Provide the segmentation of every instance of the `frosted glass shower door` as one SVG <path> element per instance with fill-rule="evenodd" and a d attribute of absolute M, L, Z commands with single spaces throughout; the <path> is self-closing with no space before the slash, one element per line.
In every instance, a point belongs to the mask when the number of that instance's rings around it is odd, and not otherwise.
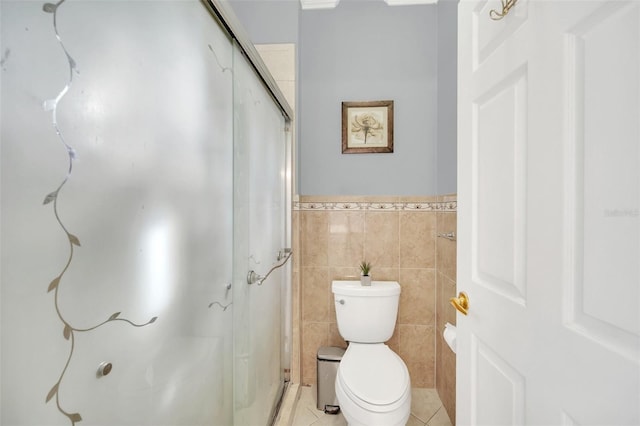
<path fill-rule="evenodd" d="M 1 174 L 1 365 L 1 425 L 163 425 L 180 426 L 233 424 L 232 254 L 233 244 L 233 123 L 232 42 L 201 1 L 101 1 L 69 0 L 56 3 L 2 0 L 0 4 Z"/>
<path fill-rule="evenodd" d="M 283 116 L 243 55 L 236 49 L 234 55 L 234 179 L 235 183 L 234 204 L 234 339 L 234 420 L 236 425 L 267 425 L 283 389 L 284 379 L 282 366 L 283 340 L 283 295 L 285 266 L 274 270 L 262 284 L 247 284 L 247 273 L 252 270 L 263 277 L 278 261 L 278 252 L 285 247 L 285 161 L 286 147 L 285 122 Z"/>

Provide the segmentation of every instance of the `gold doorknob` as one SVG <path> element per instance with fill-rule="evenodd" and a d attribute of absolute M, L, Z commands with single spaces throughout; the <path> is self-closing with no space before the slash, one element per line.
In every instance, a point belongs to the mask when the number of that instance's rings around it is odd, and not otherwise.
<path fill-rule="evenodd" d="M 469 306 L 469 300 L 468 295 L 464 292 L 460 292 L 458 297 L 454 297 L 450 298 L 450 302 L 455 308 L 458 311 L 464 315 L 467 315 Z"/>

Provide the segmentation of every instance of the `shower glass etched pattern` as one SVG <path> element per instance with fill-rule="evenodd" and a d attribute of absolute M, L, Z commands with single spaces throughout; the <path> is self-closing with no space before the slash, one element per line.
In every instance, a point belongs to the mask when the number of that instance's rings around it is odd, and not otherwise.
<path fill-rule="evenodd" d="M 250 187 L 234 186 L 234 90 L 246 87 L 260 104 L 246 111 L 265 118 L 251 121 L 252 127 L 274 119 L 252 133 L 273 135 L 273 128 L 282 129 L 282 116 L 273 112 L 273 103 L 252 73 L 232 70 L 239 55 L 228 33 L 201 1 L 117 1 L 63 0 L 56 3 L 4 0 L 0 2 L 0 185 L 0 305 L 1 325 L 0 390 L 0 425 L 234 425 L 248 399 L 238 400 L 234 348 L 243 333 L 264 333 L 247 323 L 248 331 L 234 331 L 235 303 L 242 309 L 254 309 L 240 298 L 246 287 L 233 273 L 239 257 L 247 265 L 249 252 L 266 267 L 273 260 L 251 244 L 237 257 L 234 239 L 234 201 L 251 199 L 260 212 L 245 217 L 261 229 L 259 213 L 276 222 L 267 200 L 240 193 Z M 271 380 L 275 373 L 260 378 L 261 367 L 251 366 L 251 386 Z M 250 403 L 268 412 L 273 401 Z M 264 353 L 280 356 L 278 348 L 258 348 Z M 233 83 L 240 74 L 252 82 Z M 279 378 L 267 388 L 282 386 Z M 278 239 L 268 244 L 282 248 Z"/>

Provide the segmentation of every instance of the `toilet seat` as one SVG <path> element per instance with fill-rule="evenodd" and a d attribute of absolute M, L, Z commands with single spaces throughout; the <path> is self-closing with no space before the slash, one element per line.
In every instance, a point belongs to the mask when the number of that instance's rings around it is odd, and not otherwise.
<path fill-rule="evenodd" d="M 388 412 L 396 409 L 404 404 L 410 392 L 410 380 L 407 367 L 399 356 L 395 353 L 384 343 L 368 344 L 350 343 L 348 348 L 341 361 L 338 370 L 337 379 L 341 388 L 351 401 L 366 410 L 376 412 Z"/>

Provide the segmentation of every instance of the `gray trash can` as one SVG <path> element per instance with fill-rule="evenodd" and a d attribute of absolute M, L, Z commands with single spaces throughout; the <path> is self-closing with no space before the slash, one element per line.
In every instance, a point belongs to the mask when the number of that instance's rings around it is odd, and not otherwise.
<path fill-rule="evenodd" d="M 339 405 L 335 393 L 335 383 L 338 366 L 346 349 L 335 347 L 320 347 L 317 353 L 317 409 L 329 414 L 337 414 L 339 411 Z"/>

